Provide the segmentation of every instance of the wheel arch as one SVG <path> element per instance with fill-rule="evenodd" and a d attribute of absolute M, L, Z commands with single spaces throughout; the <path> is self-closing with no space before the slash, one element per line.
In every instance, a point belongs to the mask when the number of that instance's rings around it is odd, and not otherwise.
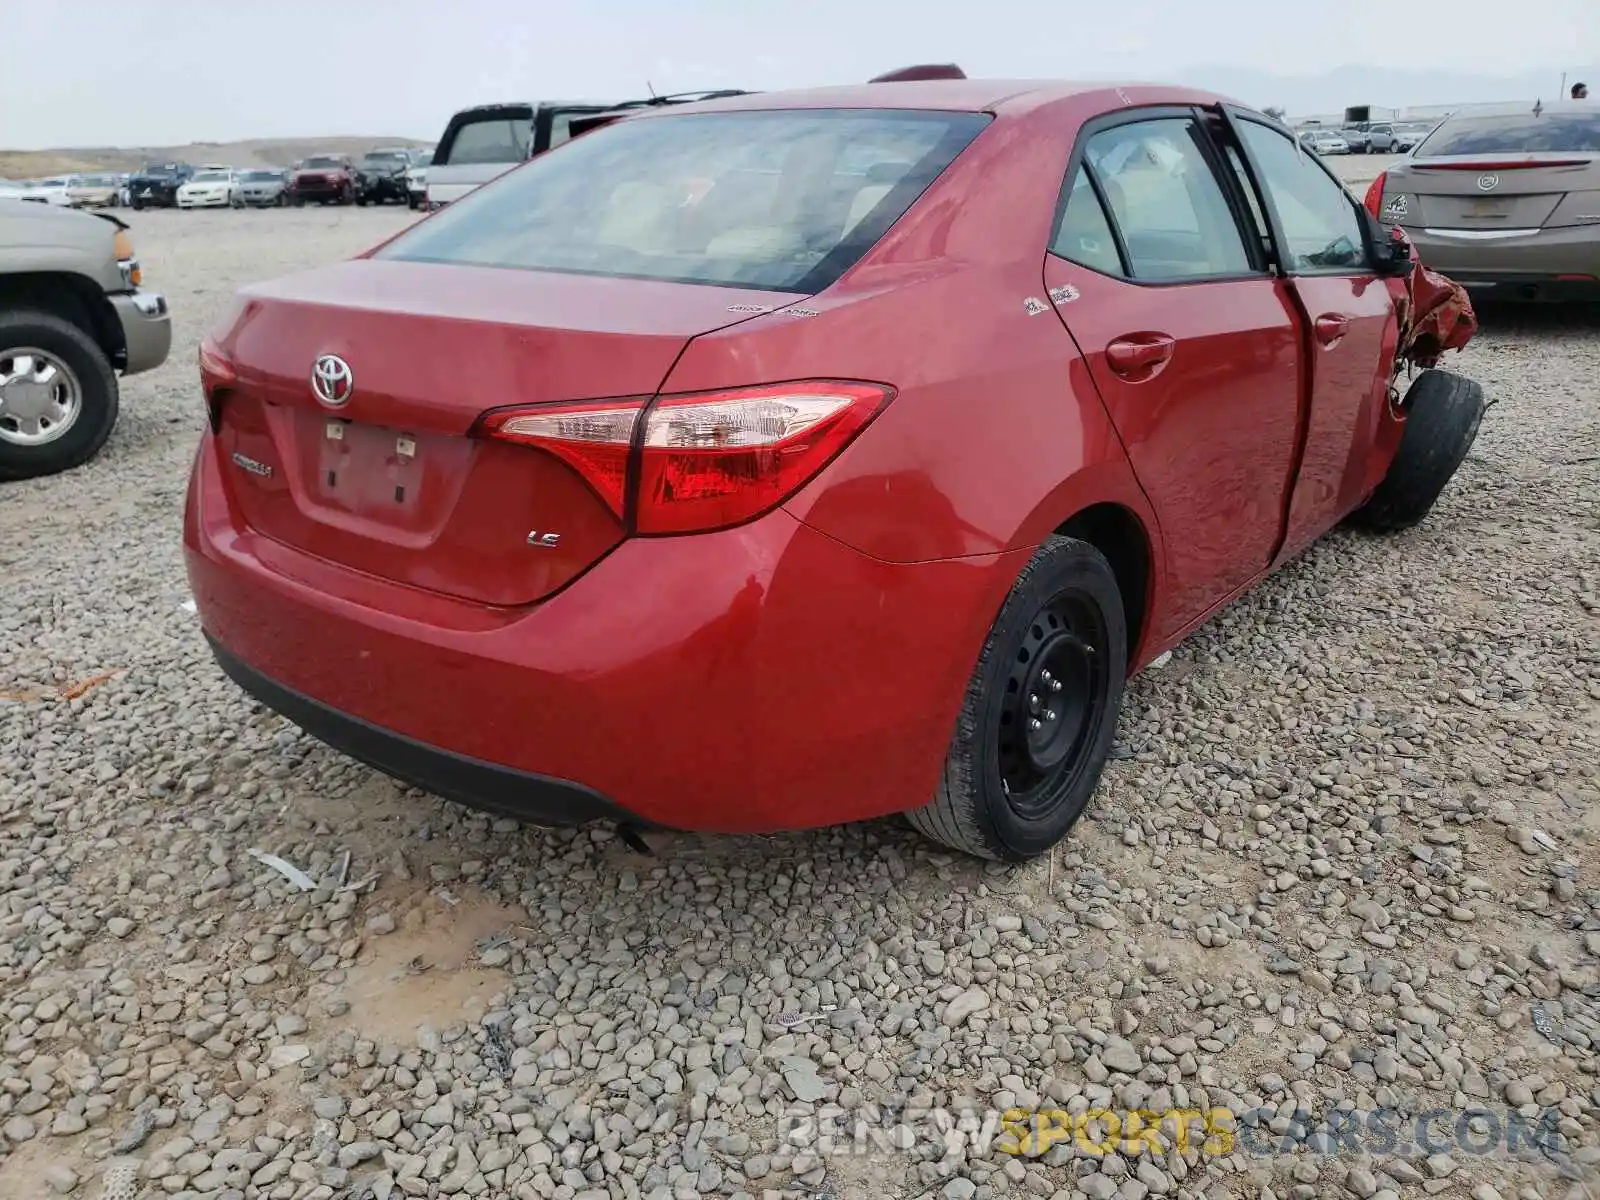
<path fill-rule="evenodd" d="M 1140 658 L 1153 606 L 1156 561 L 1152 539 L 1140 515 L 1126 505 L 1112 501 L 1102 501 L 1082 508 L 1056 526 L 1053 533 L 1086 542 L 1095 547 L 1108 561 L 1116 578 L 1122 601 L 1127 632 L 1128 664 L 1130 669 Z"/>
<path fill-rule="evenodd" d="M 126 363 L 126 344 L 121 326 L 100 285 L 88 277 L 64 271 L 0 273 L 0 310 L 31 308 L 47 312 L 82 328 L 100 347 L 114 366 L 120 370 Z"/>

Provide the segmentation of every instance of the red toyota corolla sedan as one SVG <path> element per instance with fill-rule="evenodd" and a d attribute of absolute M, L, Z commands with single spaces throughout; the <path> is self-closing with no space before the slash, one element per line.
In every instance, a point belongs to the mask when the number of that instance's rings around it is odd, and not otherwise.
<path fill-rule="evenodd" d="M 1347 515 L 1391 529 L 1421 520 L 1466 453 L 1484 407 L 1477 385 L 1435 369 L 1399 396 L 1395 368 L 1470 337 L 1471 311 L 1456 308 L 1450 338 L 1426 339 L 1409 254 L 1276 122 L 1206 94 L 1162 87 L 938 80 L 740 97 L 643 113 L 589 133 L 505 176 L 358 259 L 244 290 L 200 353 L 208 422 L 188 490 L 187 564 L 205 632 L 224 670 L 249 693 L 329 744 L 402 780 L 457 801 L 547 824 L 597 820 L 705 831 L 771 831 L 905 812 L 927 835 L 981 856 L 1020 860 L 1055 844 L 1086 806 L 1108 756 L 1124 679 Z"/>

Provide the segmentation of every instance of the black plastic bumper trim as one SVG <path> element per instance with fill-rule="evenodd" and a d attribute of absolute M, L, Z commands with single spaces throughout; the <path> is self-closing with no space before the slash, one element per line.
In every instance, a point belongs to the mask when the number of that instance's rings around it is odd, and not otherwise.
<path fill-rule="evenodd" d="M 286 687 L 242 661 L 208 635 L 207 640 L 221 669 L 245 692 L 329 746 L 393 778 L 462 805 L 541 825 L 570 826 L 595 821 L 611 821 L 646 827 L 651 825 L 586 787 L 573 782 L 529 773 L 467 756 L 407 737 L 336 709 Z"/>

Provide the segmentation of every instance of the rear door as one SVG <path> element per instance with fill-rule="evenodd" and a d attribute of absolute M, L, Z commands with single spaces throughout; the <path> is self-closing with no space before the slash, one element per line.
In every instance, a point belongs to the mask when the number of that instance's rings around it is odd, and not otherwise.
<path fill-rule="evenodd" d="M 1075 149 L 1044 277 L 1051 302 L 1074 338 L 1160 523 L 1171 596 L 1164 636 L 1183 627 L 1267 569 L 1277 545 L 1298 441 L 1300 401 L 1300 328 L 1284 283 L 1269 274 L 1260 237 L 1246 237 L 1244 203 L 1195 109 L 1133 109 L 1089 124 Z"/>
<path fill-rule="evenodd" d="M 1389 288 L 1370 266 L 1358 202 L 1315 155 L 1304 153 L 1290 136 L 1254 113 L 1229 109 L 1229 126 L 1237 142 L 1228 149 L 1230 163 L 1251 193 L 1254 217 L 1270 228 L 1280 269 L 1286 274 L 1306 329 L 1305 359 L 1310 371 L 1310 404 L 1303 451 L 1295 479 L 1279 562 L 1297 553 L 1361 502 L 1367 489 L 1368 451 L 1386 404 L 1392 358 L 1397 339 L 1397 320 Z"/>
<path fill-rule="evenodd" d="M 451 119 L 437 145 L 427 176 L 428 199 L 432 203 L 449 203 L 526 160 L 532 147 L 534 108 L 531 104 L 483 105 L 458 113 Z"/>

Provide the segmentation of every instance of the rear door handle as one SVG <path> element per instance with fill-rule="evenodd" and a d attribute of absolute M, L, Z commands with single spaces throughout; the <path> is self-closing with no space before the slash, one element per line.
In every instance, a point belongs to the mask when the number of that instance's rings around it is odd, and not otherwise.
<path fill-rule="evenodd" d="M 1323 314 L 1314 320 L 1314 329 L 1318 341 L 1325 346 L 1330 346 L 1348 333 L 1350 323 L 1348 318 L 1339 314 Z"/>
<path fill-rule="evenodd" d="M 1117 338 L 1108 344 L 1104 355 L 1111 370 L 1120 375 L 1142 377 L 1147 376 L 1172 358 L 1175 348 L 1175 339 L 1168 335 L 1156 333 L 1139 333 Z"/>

